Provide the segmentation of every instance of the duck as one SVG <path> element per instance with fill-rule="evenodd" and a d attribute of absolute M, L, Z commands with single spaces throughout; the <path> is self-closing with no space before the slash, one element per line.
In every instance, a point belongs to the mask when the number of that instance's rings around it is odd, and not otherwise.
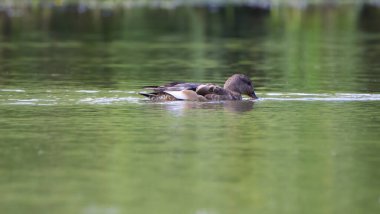
<path fill-rule="evenodd" d="M 153 101 L 177 101 L 181 100 L 186 101 L 198 101 L 202 102 L 209 101 L 237 100 L 242 100 L 242 95 L 248 95 L 252 100 L 258 99 L 255 93 L 253 83 L 249 77 L 243 74 L 234 74 L 226 80 L 223 87 L 216 84 L 208 83 L 202 83 L 174 82 L 168 83 L 162 86 L 145 86 L 144 89 L 152 90 L 154 92 L 139 92 L 139 94 L 148 98 Z"/>

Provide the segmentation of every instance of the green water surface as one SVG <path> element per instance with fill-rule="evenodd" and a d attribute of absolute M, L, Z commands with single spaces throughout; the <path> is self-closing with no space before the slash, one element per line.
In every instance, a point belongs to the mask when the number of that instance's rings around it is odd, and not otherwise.
<path fill-rule="evenodd" d="M 276 8 L 241 5 L 211 6 L 186 6 L 173 8 L 147 7 L 125 8 L 118 6 L 103 8 L 74 5 L 41 5 L 26 7 L 16 7 L 12 13 L 4 9 L 0 13 L 0 155 L 0 213 L 32 213 L 81 213 L 85 214 L 160 213 L 224 214 L 231 213 L 380 213 L 380 8 L 373 5 L 361 4 L 325 5 L 321 4 L 298 7 L 285 6 Z M 137 94 L 143 85 L 153 85 L 178 80 L 222 83 L 232 74 L 238 72 L 249 75 L 255 83 L 258 101 L 197 103 L 187 102 L 152 103 Z"/>

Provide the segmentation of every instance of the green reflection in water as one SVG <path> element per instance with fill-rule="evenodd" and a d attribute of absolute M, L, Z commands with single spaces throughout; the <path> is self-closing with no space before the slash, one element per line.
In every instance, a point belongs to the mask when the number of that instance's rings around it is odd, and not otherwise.
<path fill-rule="evenodd" d="M 16 106 L 11 110 L 3 107 L 1 138 L 2 146 L 2 177 L 1 188 L 3 192 L 2 201 L 7 212 L 50 210 L 61 213 L 91 210 L 114 209 L 121 213 L 128 212 L 180 212 L 193 213 L 205 210 L 211 213 L 249 212 L 254 211 L 268 213 L 283 212 L 288 213 L 301 212 L 372 212 L 378 209 L 378 193 L 374 187 L 378 186 L 378 131 L 379 113 L 373 114 L 380 106 L 377 102 L 326 103 L 322 102 L 276 102 L 266 101 L 256 103 L 253 111 L 243 114 L 227 112 L 217 107 L 213 109 L 191 109 L 178 116 L 158 105 L 82 106 L 56 106 L 42 107 Z M 309 211 L 311 205 L 316 206 Z"/>
<path fill-rule="evenodd" d="M 0 17 L 0 128 L 0 202 L 4 213 L 256 213 L 377 213 L 380 209 L 379 196 L 379 101 L 307 100 L 291 100 L 285 92 L 312 93 L 329 97 L 338 92 L 357 93 L 379 93 L 379 41 L 378 8 L 367 4 L 330 6 L 316 5 L 302 9 L 291 7 L 264 8 L 237 6 L 215 8 L 199 7 L 179 7 L 169 11 L 161 8 L 105 9 L 89 9 L 80 14 L 76 5 L 47 8 L 35 6 L 20 16 L 9 16 L 2 10 Z M 255 81 L 258 93 L 263 99 L 254 103 L 148 103 L 134 93 L 144 85 L 160 84 L 172 80 L 183 80 L 221 83 L 232 73 L 238 71 L 249 74 Z M 270 100 L 270 92 L 280 92 L 280 100 Z"/>

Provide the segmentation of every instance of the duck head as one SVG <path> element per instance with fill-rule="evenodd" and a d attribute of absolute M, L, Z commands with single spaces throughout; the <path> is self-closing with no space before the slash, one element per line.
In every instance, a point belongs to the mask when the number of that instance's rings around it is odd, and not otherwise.
<path fill-rule="evenodd" d="M 234 75 L 227 79 L 224 85 L 224 89 L 230 90 L 230 91 L 245 95 L 246 95 L 254 99 L 258 99 L 258 98 L 255 93 L 254 90 L 253 84 L 249 77 L 246 76 L 242 74 L 234 74 Z"/>

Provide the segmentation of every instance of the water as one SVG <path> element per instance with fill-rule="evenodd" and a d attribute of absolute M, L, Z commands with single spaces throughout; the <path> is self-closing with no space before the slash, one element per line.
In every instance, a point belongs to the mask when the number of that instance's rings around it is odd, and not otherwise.
<path fill-rule="evenodd" d="M 168 8 L 154 7 L 121 8 L 112 6 L 105 9 L 80 6 L 33 6 L 28 9 L 19 5 L 11 13 L 3 8 L 0 17 L 0 160 L 0 206 L 3 213 L 111 213 L 184 213 L 207 214 L 230 213 L 378 213 L 380 209 L 380 128 L 380 50 L 379 7 L 367 4 L 341 4 L 333 5 L 318 4 L 314 5 L 268 7 L 226 6 L 208 7 L 203 5 Z M 180 80 L 223 83 L 234 72 L 246 73 L 254 80 L 259 100 L 253 102 L 247 99 L 240 102 L 183 102 L 153 103 L 136 94 L 145 85 L 163 84 L 168 81 Z"/>

